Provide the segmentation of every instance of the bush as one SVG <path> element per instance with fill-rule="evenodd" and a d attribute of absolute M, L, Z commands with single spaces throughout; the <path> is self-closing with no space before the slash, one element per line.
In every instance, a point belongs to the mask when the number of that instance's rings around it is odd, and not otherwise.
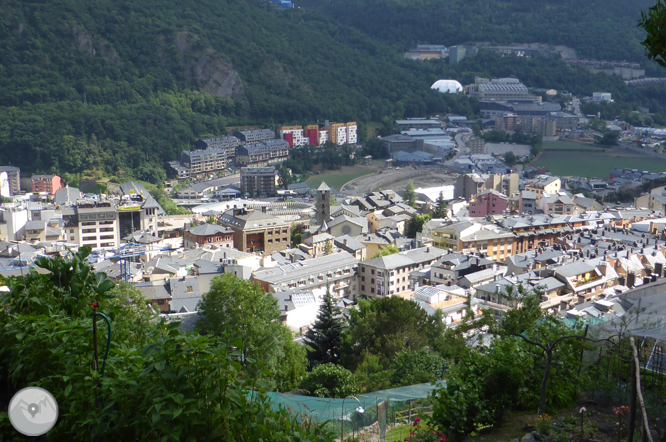
<path fill-rule="evenodd" d="M 360 391 L 355 379 L 353 373 L 341 366 L 329 363 L 318 366 L 311 372 L 306 375 L 301 384 L 301 388 L 308 391 L 312 396 L 334 398 L 343 398 L 350 395 L 358 394 Z"/>

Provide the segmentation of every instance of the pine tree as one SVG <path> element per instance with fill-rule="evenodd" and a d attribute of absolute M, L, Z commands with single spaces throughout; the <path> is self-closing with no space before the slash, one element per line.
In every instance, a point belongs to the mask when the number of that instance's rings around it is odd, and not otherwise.
<path fill-rule="evenodd" d="M 434 212 L 434 218 L 441 219 L 441 218 L 445 218 L 447 216 L 446 201 L 445 201 L 443 196 L 443 192 L 440 192 L 437 200 Z"/>
<path fill-rule="evenodd" d="M 309 346 L 311 350 L 307 355 L 311 367 L 327 363 L 332 363 L 337 364 L 339 360 L 341 342 L 344 329 L 344 324 L 341 318 L 341 312 L 327 288 L 327 292 L 318 313 L 317 319 L 311 328 L 306 332 L 303 340 L 305 344 Z"/>

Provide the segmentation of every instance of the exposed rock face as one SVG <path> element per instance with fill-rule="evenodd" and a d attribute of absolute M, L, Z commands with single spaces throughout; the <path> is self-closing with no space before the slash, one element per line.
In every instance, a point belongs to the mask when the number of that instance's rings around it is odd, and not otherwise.
<path fill-rule="evenodd" d="M 243 84 L 238 73 L 230 63 L 217 54 L 210 48 L 203 48 L 198 36 L 187 32 L 178 32 L 174 39 L 174 44 L 185 60 L 183 64 L 189 76 L 200 82 L 203 91 L 213 95 L 235 98 L 243 95 Z"/>

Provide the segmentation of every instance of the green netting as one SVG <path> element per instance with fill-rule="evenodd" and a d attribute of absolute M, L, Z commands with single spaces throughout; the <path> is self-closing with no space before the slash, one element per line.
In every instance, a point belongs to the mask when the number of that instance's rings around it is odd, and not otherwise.
<path fill-rule="evenodd" d="M 273 392 L 268 394 L 274 408 L 283 407 L 297 414 L 306 415 L 314 420 L 321 422 L 344 419 L 349 419 L 359 405 L 355 400 L 351 399 L 322 398 L 291 394 Z M 418 384 L 373 392 L 357 396 L 362 407 L 366 410 L 370 410 L 379 403 L 386 401 L 390 403 L 401 402 L 406 402 L 411 400 L 424 399 L 435 389 L 445 385 L 444 381 L 439 381 L 434 384 L 428 383 Z"/>

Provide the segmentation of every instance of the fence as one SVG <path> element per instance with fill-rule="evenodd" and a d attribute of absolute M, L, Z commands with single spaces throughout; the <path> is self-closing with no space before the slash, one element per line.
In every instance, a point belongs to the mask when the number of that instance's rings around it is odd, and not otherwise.
<path fill-rule="evenodd" d="M 373 441 L 385 441 L 387 430 L 393 426 L 412 422 L 417 415 L 421 416 L 431 414 L 429 395 L 433 390 L 446 384 L 441 381 L 435 384 L 427 383 L 401 387 L 364 394 L 354 398 L 349 397 L 345 399 L 309 397 L 291 394 L 273 393 L 268 394 L 274 407 L 283 407 L 302 418 L 325 424 L 335 434 L 344 435 L 345 439 L 351 436 L 358 440 Z"/>

